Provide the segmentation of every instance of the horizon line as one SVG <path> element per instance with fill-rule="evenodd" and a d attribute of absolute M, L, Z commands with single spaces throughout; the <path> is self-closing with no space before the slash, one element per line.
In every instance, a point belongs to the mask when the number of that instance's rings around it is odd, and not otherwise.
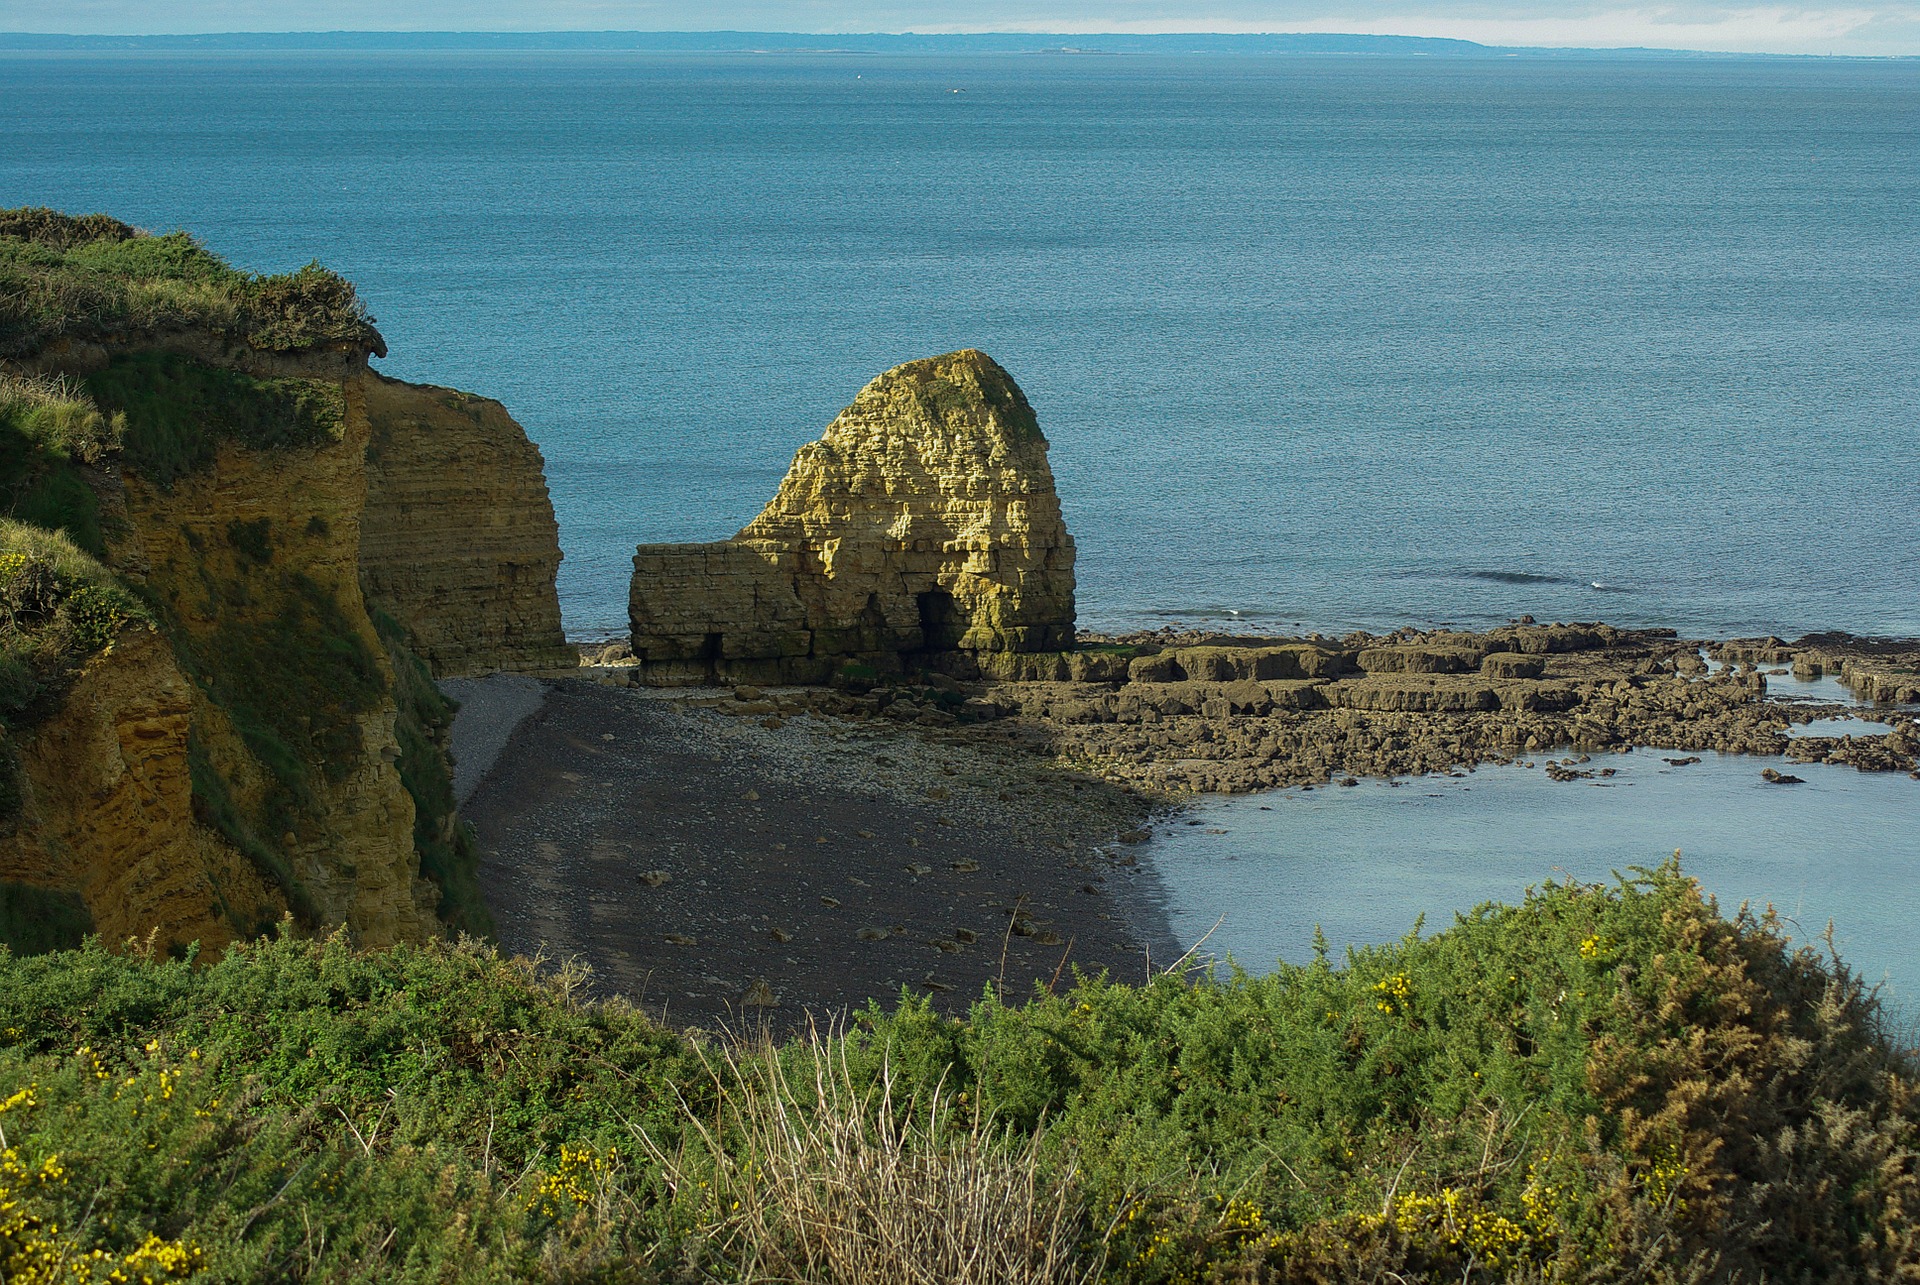
<path fill-rule="evenodd" d="M 1161 44 L 1185 41 L 1251 46 L 1247 51 L 1274 54 L 1400 53 L 1414 55 L 1446 51 L 1456 55 L 1641 55 L 1687 57 L 1860 60 L 1912 60 L 1916 54 L 1817 53 L 1719 50 L 1653 46 L 1493 45 L 1457 37 L 1323 31 L 1213 32 L 1166 31 L 798 32 L 737 29 L 598 29 L 564 28 L 503 30 L 343 29 L 321 30 L 265 30 L 192 33 L 81 33 L 0 31 L 0 53 L 117 44 L 181 47 L 227 42 L 232 49 L 253 41 L 274 44 L 290 52 L 288 42 L 299 41 L 338 44 L 358 40 L 382 41 L 389 48 L 432 41 L 445 49 L 450 42 L 496 43 L 505 40 L 532 40 L 548 46 L 597 40 L 672 40 L 676 47 L 657 52 L 847 53 L 880 52 L 822 42 L 1068 42 L 1037 47 L 1011 47 L 979 51 L 1025 53 L 1152 53 L 1150 49 L 1083 49 L 1084 42 Z M 741 42 L 770 40 L 805 41 L 810 47 L 765 48 Z M 1229 53 L 1232 49 L 1219 47 L 1177 50 L 1186 53 Z M 1355 48 L 1311 48 L 1332 42 L 1350 42 Z M 689 43 L 702 41 L 723 42 L 704 49 Z M 1298 48 L 1275 47 L 1281 42 L 1299 42 Z"/>

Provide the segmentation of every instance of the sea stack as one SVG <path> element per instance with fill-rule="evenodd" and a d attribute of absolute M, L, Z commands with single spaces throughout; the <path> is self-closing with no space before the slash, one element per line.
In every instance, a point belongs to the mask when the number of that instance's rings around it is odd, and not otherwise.
<path fill-rule="evenodd" d="M 815 442 L 801 448 L 772 502 L 734 538 L 719 543 L 639 546 L 630 595 L 632 642 L 644 682 L 658 685 L 740 682 L 821 683 L 842 672 L 896 672 L 908 662 L 954 664 L 979 653 L 1060 650 L 1074 635 L 1074 545 L 1064 526 L 1043 436 L 1027 399 L 1009 375 L 984 352 L 965 350 L 898 366 L 870 382 Z"/>

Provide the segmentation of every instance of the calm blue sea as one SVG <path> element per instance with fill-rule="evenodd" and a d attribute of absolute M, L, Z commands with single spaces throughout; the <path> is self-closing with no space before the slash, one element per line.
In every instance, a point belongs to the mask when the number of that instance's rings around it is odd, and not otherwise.
<path fill-rule="evenodd" d="M 1773 60 L 1591 62 L 1382 58 L 237 54 L 0 55 L 0 203 L 108 211 L 155 230 L 188 227 L 241 266 L 278 271 L 318 258 L 357 280 L 393 348 L 384 370 L 501 397 L 543 446 L 566 551 L 562 603 L 575 635 L 621 632 L 632 544 L 730 535 L 768 498 L 789 461 L 868 377 L 899 361 L 967 345 L 988 349 L 1020 379 L 1039 411 L 1079 550 L 1082 623 L 1097 627 L 1223 620 L 1328 630 L 1535 616 L 1671 625 L 1691 633 L 1920 632 L 1920 64 Z"/>

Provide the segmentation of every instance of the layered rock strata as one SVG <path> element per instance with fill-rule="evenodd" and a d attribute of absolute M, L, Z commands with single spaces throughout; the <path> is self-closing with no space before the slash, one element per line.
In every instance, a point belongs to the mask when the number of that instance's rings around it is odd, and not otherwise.
<path fill-rule="evenodd" d="M 123 473 L 127 524 L 110 550 L 112 566 L 148 588 L 194 685 L 196 746 L 212 774 L 201 791 L 224 794 L 201 809 L 229 838 L 279 874 L 288 902 L 319 924 L 348 924 L 369 945 L 421 939 L 435 932 L 435 892 L 420 882 L 413 840 L 414 806 L 399 773 L 393 670 L 368 614 L 359 579 L 360 520 L 367 488 L 364 463 L 370 432 L 363 382 L 346 380 L 337 438 L 313 447 L 268 451 L 222 444 L 209 467 L 159 485 L 132 468 Z"/>
<path fill-rule="evenodd" d="M 230 844 L 212 830 L 195 824 L 189 750 L 194 704 L 192 686 L 178 668 L 173 652 L 157 630 L 141 625 L 126 629 L 109 653 L 80 676 L 52 719 L 20 748 L 21 810 L 10 832 L 0 839 L 0 880 L 76 892 L 91 915 L 93 930 L 112 943 L 160 929 L 166 942 L 196 940 L 215 948 L 233 939 L 237 926 L 271 922 L 285 902 Z"/>
<path fill-rule="evenodd" d="M 565 668 L 578 663 L 564 639 L 555 587 L 561 553 L 540 452 L 500 403 L 455 391 L 371 376 L 363 382 L 371 435 L 367 450 L 367 499 L 361 523 L 359 566 L 368 599 L 404 623 L 410 647 L 441 677 Z"/>
<path fill-rule="evenodd" d="M 715 708 L 745 716 L 786 718 L 804 709 L 839 717 L 880 718 L 992 737 L 1045 752 L 1113 781 L 1169 792 L 1230 792 L 1376 776 L 1442 773 L 1483 762 L 1620 752 L 1634 746 L 1685 751 L 1715 750 L 1913 772 L 1920 752 L 1920 729 L 1910 708 L 1844 708 L 1769 700 L 1768 677 L 1737 643 L 1713 653 L 1733 663 L 1710 674 L 1699 644 L 1662 633 L 1589 626 L 1520 626 L 1475 635 L 1447 633 L 1307 640 L 1145 635 L 1093 641 L 1073 652 L 982 657 L 989 681 L 969 684 L 936 675 L 931 685 L 883 687 L 867 694 L 742 690 Z M 1841 713 L 1862 719 L 1860 736 L 1788 736 L 1788 728 Z M 1563 780 L 1605 770 L 1569 762 L 1553 765 Z M 1834 643 L 1829 655 L 1849 657 L 1848 644 Z"/>
<path fill-rule="evenodd" d="M 1070 645 L 1074 627 L 1073 542 L 1066 532 L 1047 459 L 1048 447 L 1026 398 L 1005 371 L 984 354 L 968 350 L 897 366 L 868 384 L 816 442 L 801 448 L 773 501 L 731 540 L 708 544 L 639 546 L 630 593 L 631 638 L 643 681 L 658 684 L 728 681 L 823 683 L 845 667 L 898 672 L 903 658 L 1043 651 Z"/>

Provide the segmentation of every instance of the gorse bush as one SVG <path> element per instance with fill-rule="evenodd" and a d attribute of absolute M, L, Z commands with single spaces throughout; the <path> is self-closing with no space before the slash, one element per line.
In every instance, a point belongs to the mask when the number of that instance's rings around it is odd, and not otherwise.
<path fill-rule="evenodd" d="M 359 346 L 384 356 L 384 345 L 350 283 L 314 263 L 293 274 L 259 277 L 236 270 L 184 232 L 153 237 L 102 215 L 75 217 L 42 208 L 0 210 L 0 357 L 26 356 L 61 338 L 98 340 L 142 332 L 196 329 L 243 342 L 261 351 L 286 352 L 336 345 Z"/>
<path fill-rule="evenodd" d="M 109 644 L 122 627 L 133 622 L 151 623 L 150 611 L 123 588 L 104 567 L 60 533 L 0 517 L 0 724 L 12 729 L 31 724 L 46 712 L 84 661 Z"/>
<path fill-rule="evenodd" d="M 18 1208 L 84 1250 L 122 1258 L 146 1245 L 175 1246 L 205 1280 L 776 1279 L 952 1279 L 974 1269 L 1037 1280 L 1180 1281 L 1901 1281 L 1920 1271 L 1920 1113 L 1913 1065 L 1881 1034 L 1875 1000 L 1836 963 L 1786 949 L 1766 919 L 1723 917 L 1672 867 L 1609 889 L 1551 884 L 1514 909 L 1488 907 L 1441 934 L 1259 977 L 1163 978 L 1136 988 L 1091 979 L 1013 1007 L 986 997 L 961 1021 L 914 1002 L 865 1012 L 846 1036 L 738 1051 L 663 1031 L 622 1003 L 585 1003 L 577 971 L 546 972 L 470 944 L 360 953 L 344 941 L 265 940 L 206 967 L 99 950 L 0 961 L 0 1099 L 29 1091 L 36 1106 L 0 1118 L 24 1170 L 57 1164 L 63 1180 L 22 1186 Z"/>

